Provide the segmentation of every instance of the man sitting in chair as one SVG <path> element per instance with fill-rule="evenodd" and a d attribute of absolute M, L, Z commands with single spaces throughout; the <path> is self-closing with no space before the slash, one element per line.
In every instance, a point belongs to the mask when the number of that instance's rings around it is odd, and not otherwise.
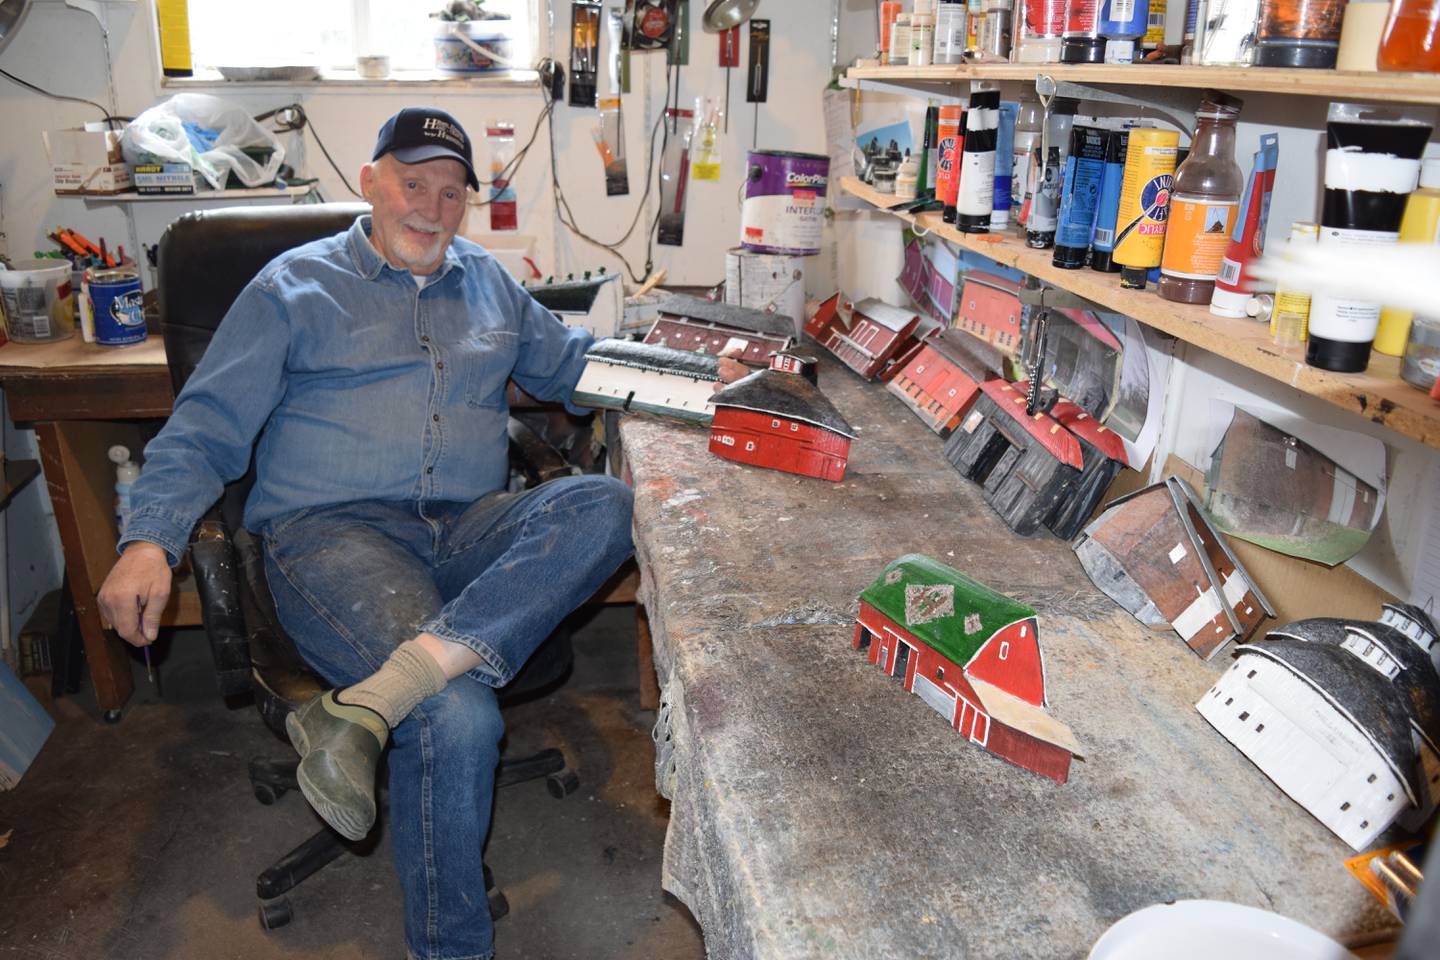
<path fill-rule="evenodd" d="M 564 325 L 537 303 L 478 245 L 456 237 L 475 178 L 470 139 L 453 117 L 439 110 L 408 108 L 386 121 L 359 181 L 373 212 L 344 233 L 290 250 L 267 265 L 239 295 L 177 400 L 167 425 L 148 446 L 118 561 L 99 592 L 100 609 L 123 638 L 140 647 L 153 642 L 190 530 L 230 481 L 245 473 L 253 450 L 258 475 L 245 507 L 245 524 L 263 538 L 268 579 L 280 620 L 308 663 L 334 686 L 287 718 L 302 792 L 322 817 L 347 839 L 362 839 L 374 825 L 377 762 L 389 740 L 390 817 L 410 954 L 422 960 L 492 957 L 493 937 L 481 864 L 503 727 L 494 689 L 507 683 L 560 621 L 590 596 L 631 553 L 631 492 L 618 480 L 597 476 L 564 477 L 522 493 L 508 494 L 506 381 L 512 378 L 537 399 L 568 400 L 584 367 L 590 334 Z M 727 360 L 721 375 L 731 381 L 747 371 Z"/>

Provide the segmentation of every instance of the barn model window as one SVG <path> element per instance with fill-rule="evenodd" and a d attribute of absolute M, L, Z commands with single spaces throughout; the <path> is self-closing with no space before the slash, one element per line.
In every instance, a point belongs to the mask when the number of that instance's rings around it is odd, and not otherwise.
<path fill-rule="evenodd" d="M 1342 648 L 1352 653 L 1388 679 L 1393 679 L 1399 672 L 1398 663 L 1378 644 L 1357 633 L 1350 633 L 1341 643 Z"/>
<path fill-rule="evenodd" d="M 799 426 L 798 422 L 792 422 L 790 425 L 790 432 L 798 432 L 798 428 Z"/>
<path fill-rule="evenodd" d="M 747 441 L 745 447 L 745 451 L 755 451 L 755 445 L 754 441 Z"/>
<path fill-rule="evenodd" d="M 1004 660 L 1008 659 L 1008 656 L 1010 645 L 1008 641 L 1002 641 L 999 648 L 999 659 Z"/>

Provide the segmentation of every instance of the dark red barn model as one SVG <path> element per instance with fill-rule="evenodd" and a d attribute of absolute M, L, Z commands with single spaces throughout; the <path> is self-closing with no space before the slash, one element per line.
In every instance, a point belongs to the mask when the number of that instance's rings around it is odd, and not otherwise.
<path fill-rule="evenodd" d="M 951 434 L 978 393 L 980 383 L 1000 377 L 1004 364 L 1002 355 L 989 344 L 954 329 L 936 331 L 922 341 L 920 351 L 902 367 L 885 388 L 898 397 L 928 426 L 944 438 Z"/>
<path fill-rule="evenodd" d="M 855 304 L 848 332 L 831 325 L 823 345 L 854 371 L 867 380 L 874 380 L 887 372 L 888 368 L 909 358 L 905 356 L 919 346 L 914 336 L 919 320 L 918 314 L 888 304 L 873 297 Z"/>
<path fill-rule="evenodd" d="M 735 358 L 753 366 L 765 366 L 771 354 L 787 350 L 794 341 L 793 319 L 785 316 L 680 294 L 669 294 L 659 303 L 657 319 L 643 342 L 694 352 L 702 352 L 716 357 L 729 350 Z"/>
<path fill-rule="evenodd" d="M 1020 352 L 1022 305 L 1018 297 L 1019 283 L 992 274 L 973 270 L 965 274 L 955 325 L 957 329 L 990 343 L 1008 355 L 1018 356 Z"/>
<path fill-rule="evenodd" d="M 1045 672 L 1035 611 L 924 555 L 910 554 L 889 563 L 882 574 L 860 594 L 860 610 L 853 646 L 942 716 L 961 735 L 999 757 L 1063 784 L 1067 781 L 1072 756 L 1081 756 L 1081 748 L 1070 729 L 1046 712 Z"/>
<path fill-rule="evenodd" d="M 784 354 L 774 357 L 771 369 L 759 371 L 727 386 L 711 397 L 715 408 L 709 444 L 710 451 L 723 458 L 750 465 L 837 482 L 843 480 L 853 430 L 813 382 L 803 375 L 804 363 Z M 787 365 L 796 367 L 795 373 L 786 370 Z"/>

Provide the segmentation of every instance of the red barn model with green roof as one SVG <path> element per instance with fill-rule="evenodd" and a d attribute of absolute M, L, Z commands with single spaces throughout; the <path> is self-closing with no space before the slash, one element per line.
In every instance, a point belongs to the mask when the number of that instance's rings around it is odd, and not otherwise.
<path fill-rule="evenodd" d="M 868 659 L 939 713 L 959 733 L 1002 759 L 1065 784 L 1072 756 L 1079 756 L 1081 749 L 1071 730 L 1046 712 L 1045 674 L 1036 615 L 1031 608 L 999 593 L 945 565 L 922 555 L 910 554 L 889 563 L 882 574 L 862 592 L 854 644 Z"/>

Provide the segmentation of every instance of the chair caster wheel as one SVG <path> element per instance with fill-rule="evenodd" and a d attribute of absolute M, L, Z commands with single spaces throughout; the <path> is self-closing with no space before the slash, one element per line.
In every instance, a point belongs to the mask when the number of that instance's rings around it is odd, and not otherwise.
<path fill-rule="evenodd" d="M 288 898 L 282 897 L 274 900 L 262 902 L 259 907 L 259 918 L 262 928 L 270 931 L 289 924 L 293 918 L 292 909 Z"/>
<path fill-rule="evenodd" d="M 113 725 L 118 723 L 121 719 L 122 713 L 121 709 L 103 710 L 102 717 L 103 721 L 107 724 Z"/>
<path fill-rule="evenodd" d="M 581 784 L 577 775 L 573 770 L 567 768 L 547 776 L 546 781 L 547 790 L 554 799 L 561 799 L 577 790 Z"/>
<path fill-rule="evenodd" d="M 285 787 L 262 783 L 252 783 L 254 795 L 258 802 L 267 806 L 273 804 L 288 791 Z"/>
<path fill-rule="evenodd" d="M 496 921 L 506 916 L 510 908 L 505 894 L 498 889 L 493 889 L 487 892 L 487 898 L 492 921 Z"/>

